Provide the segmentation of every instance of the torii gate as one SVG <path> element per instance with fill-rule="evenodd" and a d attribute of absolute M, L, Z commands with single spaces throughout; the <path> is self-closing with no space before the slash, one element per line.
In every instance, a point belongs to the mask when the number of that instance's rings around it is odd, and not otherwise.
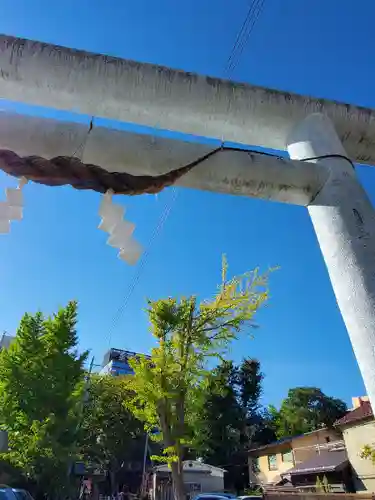
<path fill-rule="evenodd" d="M 288 151 L 291 159 L 228 148 L 215 149 L 200 143 L 98 127 L 87 127 L 83 125 L 0 112 L 0 168 L 11 174 L 54 185 L 69 183 L 81 189 L 95 189 L 104 193 L 110 187 L 116 192 L 130 193 L 154 192 L 172 183 L 195 188 L 249 196 L 306 206 L 312 220 L 341 313 L 345 322 L 370 400 L 375 410 L 375 220 L 373 207 L 358 181 L 351 160 L 375 164 L 375 111 L 319 99 L 315 99 L 183 72 L 153 65 L 138 63 L 0 35 L 0 96 L 7 99 L 71 111 L 185 133 Z M 85 141 L 82 162 L 69 163 L 69 157 Z M 50 161 L 26 157 L 36 155 L 49 159 L 60 155 L 65 158 Z M 12 155 L 3 149 L 14 151 L 18 156 Z M 89 164 L 99 164 L 101 168 Z"/>

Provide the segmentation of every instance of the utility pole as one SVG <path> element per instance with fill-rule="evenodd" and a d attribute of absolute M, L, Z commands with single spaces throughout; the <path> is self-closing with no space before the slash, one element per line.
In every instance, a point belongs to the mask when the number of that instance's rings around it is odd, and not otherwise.
<path fill-rule="evenodd" d="M 146 492 L 146 470 L 147 458 L 149 443 L 149 437 L 148 432 L 146 432 L 145 441 L 144 451 L 143 460 L 142 480 L 141 491 L 141 500 L 142 500 L 142 498 Z"/>

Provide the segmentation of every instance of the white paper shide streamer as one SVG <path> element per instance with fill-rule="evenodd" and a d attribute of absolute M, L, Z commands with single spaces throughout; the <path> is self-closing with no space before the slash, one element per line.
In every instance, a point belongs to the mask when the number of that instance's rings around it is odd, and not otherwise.
<path fill-rule="evenodd" d="M 112 200 L 113 191 L 109 190 L 103 196 L 99 210 L 99 214 L 102 219 L 98 228 L 110 234 L 108 241 L 106 242 L 111 246 L 120 249 L 118 257 L 131 265 L 136 264 L 142 252 L 142 246 L 132 237 L 135 227 L 134 223 L 124 220 L 125 209 L 121 205 L 115 204 Z"/>
<path fill-rule="evenodd" d="M 6 234 L 10 232 L 11 222 L 16 221 L 22 220 L 23 216 L 23 195 L 22 188 L 27 182 L 26 178 L 21 178 L 18 188 L 6 188 L 6 201 L 0 201 L 0 234 Z"/>

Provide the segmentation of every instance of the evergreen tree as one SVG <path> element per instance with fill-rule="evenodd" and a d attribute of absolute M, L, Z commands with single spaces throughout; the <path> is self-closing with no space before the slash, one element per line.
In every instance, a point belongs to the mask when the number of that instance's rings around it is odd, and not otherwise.
<path fill-rule="evenodd" d="M 0 458 L 19 468 L 27 476 L 36 482 L 41 491 L 54 495 L 63 495 L 68 485 L 68 471 L 79 452 L 76 447 L 77 433 L 81 419 L 82 402 L 84 386 L 84 363 L 87 357 L 87 353 L 79 355 L 77 351 L 76 313 L 77 309 L 76 303 L 72 302 L 51 318 L 44 318 L 40 312 L 34 315 L 25 314 L 17 331 L 15 340 L 8 349 L 0 351 L 0 428 L 7 431 L 9 436 L 9 453 L 3 454 Z"/>
<path fill-rule="evenodd" d="M 335 421 L 343 416 L 347 411 L 347 406 L 342 400 L 325 395 L 321 389 L 313 387 L 299 387 L 289 390 L 288 396 L 282 403 L 279 411 L 273 406 L 270 407 L 270 412 L 273 418 L 274 428 L 278 438 L 281 438 L 313 431 L 323 427 L 331 427 Z"/>
<path fill-rule="evenodd" d="M 195 427 L 196 448 L 204 460 L 213 465 L 221 466 L 227 470 L 225 477 L 226 486 L 241 491 L 248 485 L 248 450 L 258 445 L 265 444 L 275 439 L 275 435 L 269 425 L 260 403 L 262 388 L 263 374 L 261 373 L 259 361 L 252 359 L 244 359 L 240 365 L 236 366 L 231 362 L 225 361 L 213 371 L 211 382 L 200 409 Z"/>
<path fill-rule="evenodd" d="M 134 417 L 132 413 L 125 406 L 124 402 L 134 396 L 129 389 L 128 377 L 124 376 L 118 377 L 91 375 L 86 404 L 84 408 L 84 413 L 78 445 L 84 462 L 100 466 L 109 471 L 111 480 L 112 492 L 117 491 L 116 485 L 118 477 L 128 462 L 135 462 L 142 463 L 145 445 L 145 432 L 142 423 Z"/>

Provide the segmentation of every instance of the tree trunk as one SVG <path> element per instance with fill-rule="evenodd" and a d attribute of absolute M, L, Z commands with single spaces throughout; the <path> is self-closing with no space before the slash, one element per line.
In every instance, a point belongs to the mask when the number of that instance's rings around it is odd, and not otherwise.
<path fill-rule="evenodd" d="M 111 496 L 113 496 L 115 494 L 117 494 L 117 486 L 116 469 L 111 468 L 109 472 L 110 484 Z"/>
<path fill-rule="evenodd" d="M 185 490 L 184 486 L 183 477 L 182 467 L 180 463 L 178 462 L 172 462 L 171 467 L 174 496 L 174 500 L 185 500 L 186 496 L 185 495 Z"/>

